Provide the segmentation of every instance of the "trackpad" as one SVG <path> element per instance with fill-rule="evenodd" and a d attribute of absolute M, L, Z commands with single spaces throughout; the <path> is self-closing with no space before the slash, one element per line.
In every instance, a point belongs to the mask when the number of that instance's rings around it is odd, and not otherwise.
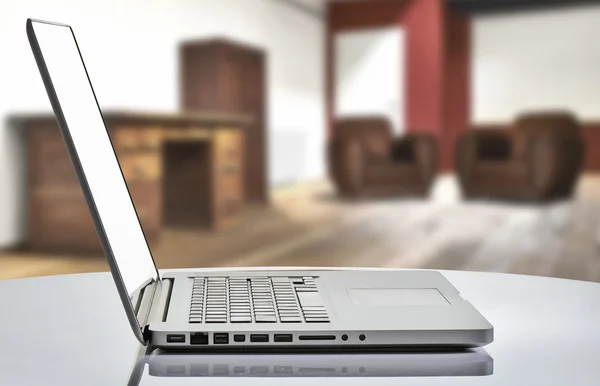
<path fill-rule="evenodd" d="M 436 288 L 425 289 L 403 288 L 404 289 L 392 288 L 374 288 L 372 289 L 348 289 L 348 292 L 354 304 L 358 306 L 416 306 L 425 305 L 429 306 L 438 305 L 449 305 L 449 303 Z"/>

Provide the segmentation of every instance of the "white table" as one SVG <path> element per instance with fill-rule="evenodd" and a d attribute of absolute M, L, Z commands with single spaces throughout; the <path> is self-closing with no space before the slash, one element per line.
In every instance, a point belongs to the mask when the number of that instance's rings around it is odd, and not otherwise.
<path fill-rule="evenodd" d="M 600 284 L 557 279 L 503 274 L 441 271 L 495 327 L 495 341 L 486 347 L 478 360 L 484 360 L 479 368 L 491 365 L 485 359 L 485 350 L 493 360 L 493 374 L 486 376 L 398 377 L 398 375 L 374 378 L 363 376 L 351 380 L 338 368 L 326 377 L 319 373 L 306 373 L 312 378 L 290 377 L 285 379 L 286 385 L 324 384 L 341 385 L 399 385 L 598 385 L 600 377 Z M 128 383 L 140 347 L 131 332 L 109 273 L 100 273 L 0 281 L 0 385 L 119 385 Z M 281 378 L 239 376 L 204 378 L 151 376 L 147 365 L 142 367 L 141 385 L 182 384 L 241 385 L 281 385 Z M 390 369 L 397 370 L 415 363 L 422 368 L 435 370 L 437 360 L 416 361 L 414 357 L 392 357 Z M 304 357 L 310 367 L 319 362 L 332 364 L 333 368 L 346 360 L 344 356 L 325 356 L 321 354 L 316 362 L 314 357 Z M 348 358 L 351 367 L 365 360 L 367 373 L 374 360 L 370 354 Z M 461 360 L 455 357 L 440 357 L 440 366 Z M 238 359 L 251 365 L 259 358 L 250 356 Z M 209 362 L 215 358 L 203 358 Z"/>

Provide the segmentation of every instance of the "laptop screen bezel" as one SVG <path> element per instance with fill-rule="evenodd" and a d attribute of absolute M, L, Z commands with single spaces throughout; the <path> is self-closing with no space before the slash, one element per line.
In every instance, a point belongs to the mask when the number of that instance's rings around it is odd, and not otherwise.
<path fill-rule="evenodd" d="M 101 117 L 103 126 L 110 141 L 110 136 L 86 67 L 73 30 L 69 25 L 29 18 L 26 23 L 27 36 L 59 127 L 89 210 L 103 250 L 129 322 L 137 339 L 143 344 L 147 343 L 143 331 L 148 317 L 149 307 L 144 313 L 139 315 L 133 304 L 120 271 L 101 220 L 85 175 L 59 100 L 46 64 L 43 54 L 37 39 L 34 24 L 50 25 L 57 28 L 68 28 L 72 37 L 86 75 L 95 102 Z M 148 277 L 143 287 L 136 290 L 135 296 L 141 294 L 153 294 L 155 286 L 161 279 L 153 256 L 148 244 L 147 238 L 134 205 L 129 188 L 125 182 L 126 190 L 132 205 L 152 262 L 154 269 L 154 277 Z M 111 147 L 118 164 L 118 158 L 111 140 Z M 122 169 L 119 163 L 119 169 L 124 180 Z"/>

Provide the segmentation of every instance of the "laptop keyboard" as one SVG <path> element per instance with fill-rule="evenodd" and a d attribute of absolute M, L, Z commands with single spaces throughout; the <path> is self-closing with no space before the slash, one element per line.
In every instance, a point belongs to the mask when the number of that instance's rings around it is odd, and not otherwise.
<path fill-rule="evenodd" d="M 189 323 L 330 323 L 329 318 L 322 299 L 315 284 L 314 277 L 216 277 L 194 277 L 189 318 Z"/>

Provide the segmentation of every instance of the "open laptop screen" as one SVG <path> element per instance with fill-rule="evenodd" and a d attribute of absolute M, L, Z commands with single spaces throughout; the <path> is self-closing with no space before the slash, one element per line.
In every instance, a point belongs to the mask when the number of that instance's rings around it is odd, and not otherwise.
<path fill-rule="evenodd" d="M 45 79 L 47 89 L 50 81 L 55 93 L 53 107 L 59 121 L 63 118 L 63 133 L 69 145 L 69 135 L 72 141 L 70 151 L 72 157 L 78 158 L 80 167 L 79 179 L 82 185 L 87 185 L 89 192 L 88 200 L 96 217 L 96 226 L 100 225 L 100 235 L 104 234 L 109 250 L 105 251 L 113 257 L 124 285 L 130 297 L 138 289 L 147 282 L 159 277 L 111 142 L 74 36 L 70 27 L 34 21 L 31 25 L 39 46 L 39 50 L 45 64 L 50 79 Z"/>

